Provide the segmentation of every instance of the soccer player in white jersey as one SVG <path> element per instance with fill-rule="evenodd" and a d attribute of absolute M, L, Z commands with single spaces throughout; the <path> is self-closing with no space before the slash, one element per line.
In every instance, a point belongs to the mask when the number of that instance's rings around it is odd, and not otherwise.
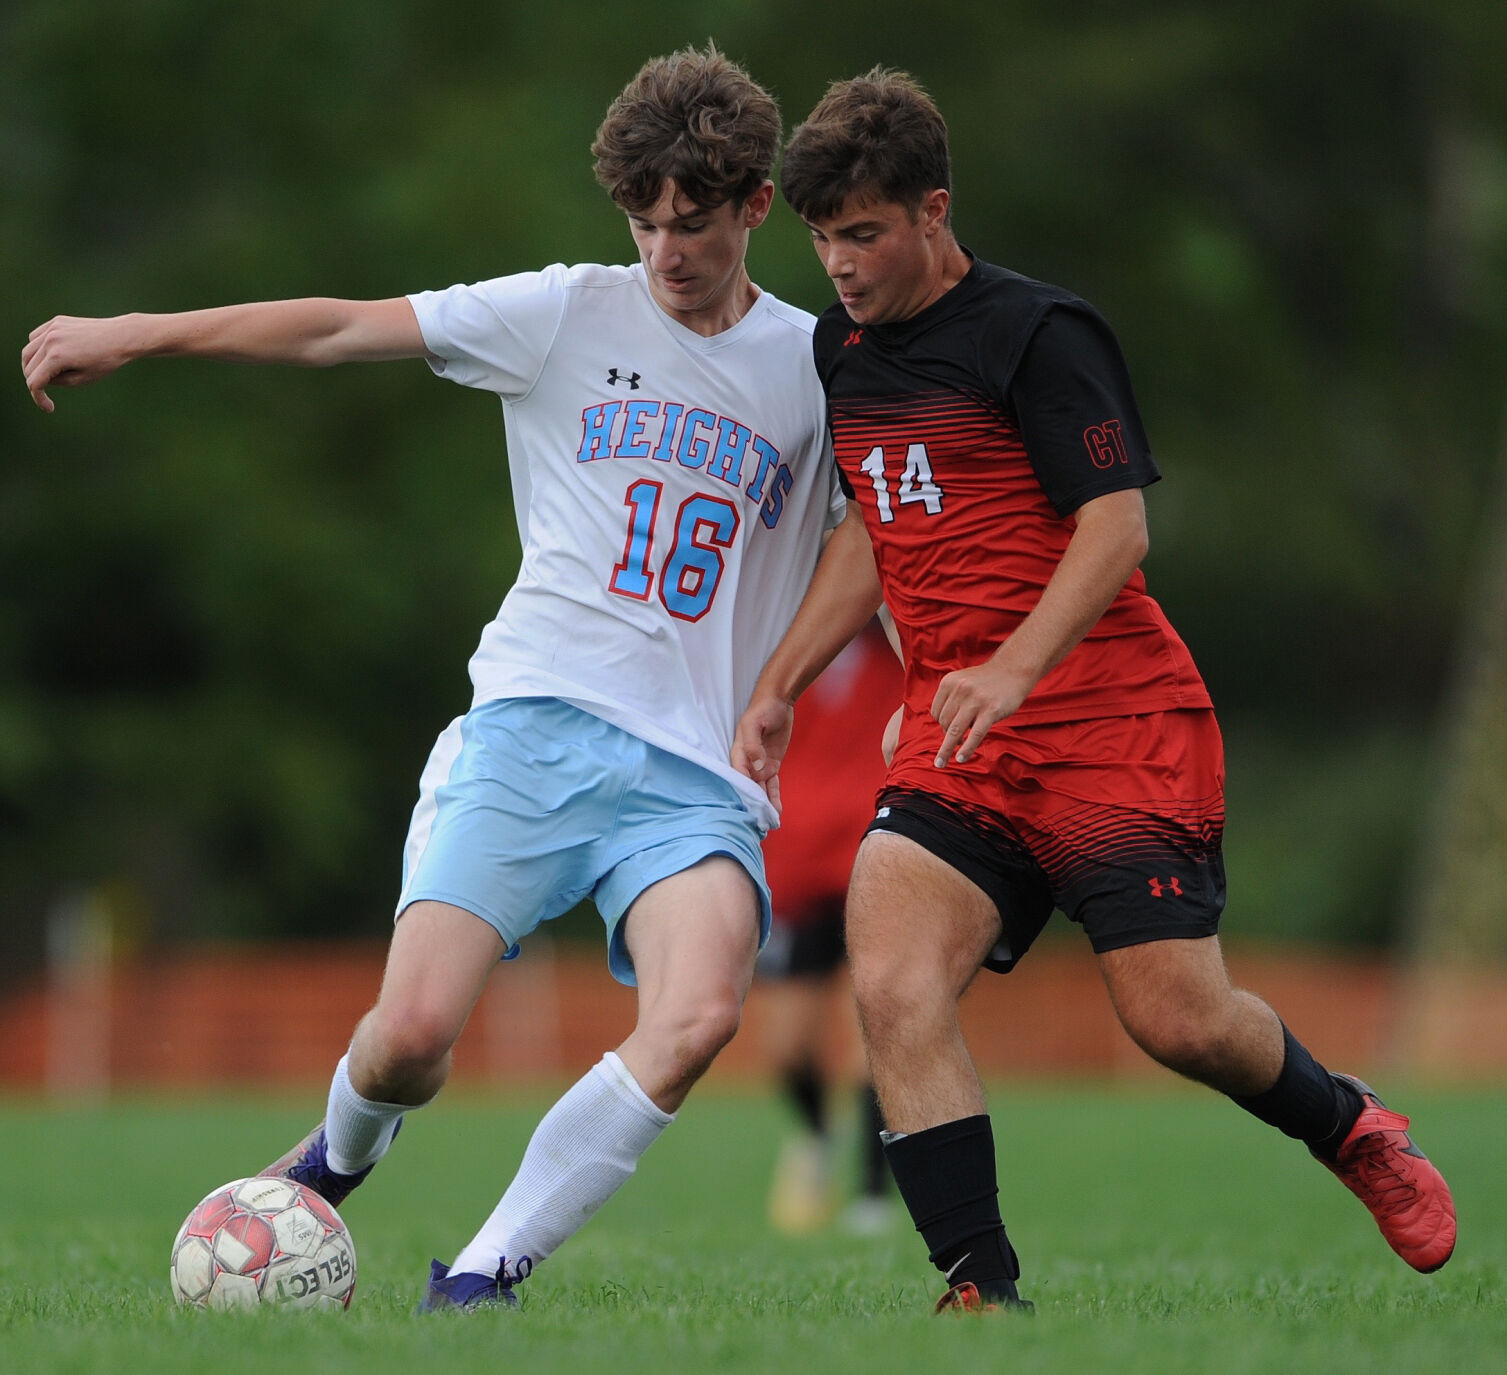
<path fill-rule="evenodd" d="M 337 1205 L 387 1150 L 406 1111 L 428 1102 L 446 1081 L 453 1046 L 492 968 L 538 925 L 592 896 L 605 921 L 612 974 L 639 989 L 636 1027 L 544 1116 L 496 1210 L 450 1265 L 433 1262 L 424 1308 L 517 1303 L 513 1289 L 623 1183 L 735 1030 L 770 913 L 758 842 L 776 816 L 769 797 L 727 763 L 736 717 L 795 610 L 842 503 L 826 443 L 824 402 L 811 359 L 812 318 L 759 290 L 745 269 L 748 234 L 768 215 L 781 120 L 772 98 L 711 46 L 649 61 L 609 109 L 593 147 L 598 178 L 627 215 L 640 260 L 629 267 L 561 266 L 449 290 L 368 302 L 317 299 L 250 304 L 174 315 L 55 319 L 34 332 L 22 356 L 27 385 L 39 407 L 53 410 L 47 387 L 87 384 L 136 359 L 163 354 L 308 365 L 424 357 L 437 374 L 501 396 L 523 555 L 520 573 L 471 660 L 473 706 L 440 736 L 423 775 L 407 846 L 397 919 L 381 990 L 334 1073 L 325 1121 L 270 1170 L 306 1183 Z"/>

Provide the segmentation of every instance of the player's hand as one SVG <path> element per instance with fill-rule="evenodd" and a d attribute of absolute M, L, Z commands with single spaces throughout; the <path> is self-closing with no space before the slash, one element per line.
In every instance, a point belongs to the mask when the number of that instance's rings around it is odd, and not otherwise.
<path fill-rule="evenodd" d="M 789 744 L 793 727 L 794 709 L 790 702 L 775 696 L 756 695 L 736 725 L 730 758 L 733 767 L 762 786 L 774 805 L 779 808 L 778 770 Z"/>
<path fill-rule="evenodd" d="M 886 766 L 891 765 L 897 749 L 904 708 L 903 702 L 894 712 L 885 727 L 881 742 L 881 752 Z"/>
<path fill-rule="evenodd" d="M 46 389 L 51 386 L 81 386 L 106 376 L 131 360 L 129 316 L 98 319 L 58 316 L 32 331 L 21 359 L 27 387 L 35 404 L 45 412 L 53 413 L 55 406 Z"/>
<path fill-rule="evenodd" d="M 930 712 L 944 730 L 944 739 L 934 762 L 937 768 L 944 768 L 950 762 L 965 763 L 975 754 L 991 726 L 1018 710 L 1033 685 L 996 658 L 981 664 L 949 673 L 939 683 Z"/>

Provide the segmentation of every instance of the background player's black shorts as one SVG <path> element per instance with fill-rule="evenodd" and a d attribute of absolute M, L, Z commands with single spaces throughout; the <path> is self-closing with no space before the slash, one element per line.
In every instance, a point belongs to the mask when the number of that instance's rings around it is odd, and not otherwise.
<path fill-rule="evenodd" d="M 844 913 L 846 896 L 835 895 L 809 904 L 795 914 L 784 914 L 776 907 L 769 938 L 759 956 L 756 968 L 759 975 L 770 978 L 825 977 L 840 967 L 845 960 Z"/>

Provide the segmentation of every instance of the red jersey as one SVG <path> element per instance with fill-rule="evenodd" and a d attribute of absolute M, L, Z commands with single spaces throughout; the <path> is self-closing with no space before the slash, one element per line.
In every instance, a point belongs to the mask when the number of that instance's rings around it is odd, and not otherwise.
<path fill-rule="evenodd" d="M 875 797 L 887 773 L 880 749 L 884 727 L 901 700 L 904 672 L 884 633 L 873 624 L 848 645 L 798 701 L 794 735 L 779 772 L 783 810 L 780 827 L 767 835 L 763 849 L 773 906 L 782 921 L 798 924 L 815 906 L 841 900 L 846 891 L 854 854 L 874 811 Z"/>
<path fill-rule="evenodd" d="M 985 661 L 1035 606 L 1074 532 L 1073 511 L 1094 497 L 1158 480 L 1119 346 L 1098 313 L 1069 293 L 976 260 L 964 280 L 917 316 L 893 324 L 859 326 L 837 305 L 820 317 L 814 339 L 815 358 L 827 395 L 836 456 L 849 496 L 858 501 L 873 545 L 885 600 L 898 624 L 907 667 L 904 755 L 934 755 L 942 734 L 929 714 L 937 683 L 948 671 Z M 1008 725 L 1075 720 L 1211 705 L 1193 659 L 1136 572 L 1087 636 L 1033 690 Z"/>

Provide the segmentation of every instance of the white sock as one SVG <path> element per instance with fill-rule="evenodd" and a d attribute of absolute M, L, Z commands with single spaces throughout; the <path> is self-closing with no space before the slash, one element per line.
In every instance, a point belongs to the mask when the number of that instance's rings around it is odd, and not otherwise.
<path fill-rule="evenodd" d="M 326 1116 L 327 1159 L 332 1169 L 341 1174 L 353 1174 L 374 1163 L 386 1153 L 401 1117 L 408 1108 L 403 1105 L 375 1102 L 364 1098 L 354 1090 L 348 1078 L 348 1054 L 339 1061 L 331 1083 Z"/>
<path fill-rule="evenodd" d="M 616 1054 L 610 1051 L 552 1107 L 536 1128 L 513 1180 L 489 1219 L 452 1265 L 451 1271 L 495 1275 L 505 1257 L 512 1272 L 524 1256 L 534 1265 L 547 1257 L 607 1201 L 634 1171 L 640 1157 L 674 1118 L 654 1105 Z"/>

